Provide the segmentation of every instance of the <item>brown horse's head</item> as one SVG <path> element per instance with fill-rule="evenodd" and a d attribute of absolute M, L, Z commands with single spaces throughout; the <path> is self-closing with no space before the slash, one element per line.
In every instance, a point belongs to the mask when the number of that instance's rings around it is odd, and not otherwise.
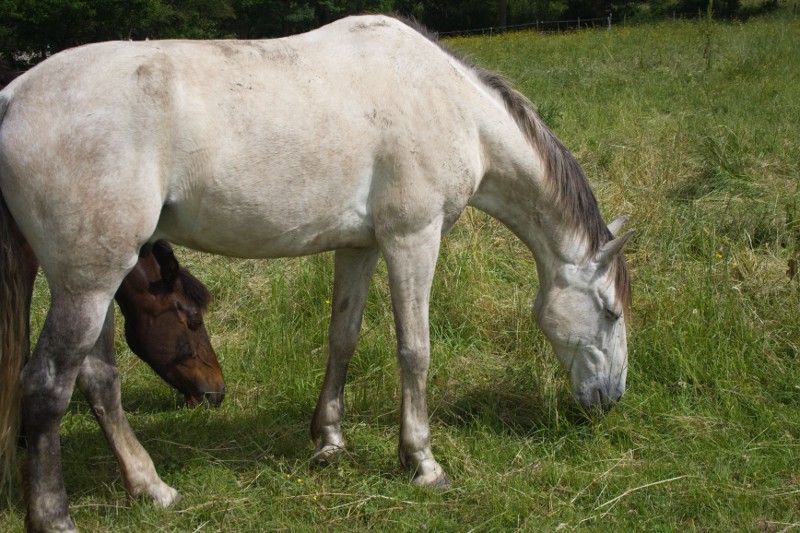
<path fill-rule="evenodd" d="M 185 395 L 188 404 L 194 406 L 206 401 L 217 406 L 223 401 L 225 388 L 221 368 L 203 322 L 203 314 L 210 300 L 210 294 L 204 285 L 179 264 L 169 244 L 165 241 L 159 241 L 142 249 L 138 263 L 125 279 L 116 296 L 125 320 L 126 339 L 133 352 L 152 367 L 166 382 Z"/>

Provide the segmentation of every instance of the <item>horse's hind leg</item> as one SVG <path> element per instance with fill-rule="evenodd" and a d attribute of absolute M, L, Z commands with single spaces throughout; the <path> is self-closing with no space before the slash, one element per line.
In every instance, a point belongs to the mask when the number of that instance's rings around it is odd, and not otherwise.
<path fill-rule="evenodd" d="M 60 422 L 66 410 L 84 357 L 96 342 L 102 327 L 113 293 L 86 293 L 77 295 L 54 289 L 50 309 L 35 349 L 21 376 L 23 413 L 27 426 L 27 454 L 25 488 L 28 511 L 26 526 L 29 531 L 75 531 L 69 515 L 67 498 L 62 472 L 59 430 Z"/>
<path fill-rule="evenodd" d="M 115 360 L 114 345 L 114 310 L 112 304 L 109 308 L 103 330 L 95 346 L 84 360 L 77 379 L 78 387 L 90 403 L 92 409 L 121 468 L 127 492 L 133 497 L 145 495 L 151 498 L 156 504 L 166 507 L 179 499 L 177 491 L 162 481 L 157 474 L 152 460 L 135 436 L 121 406 L 121 393 L 119 375 Z"/>
<path fill-rule="evenodd" d="M 414 485 L 440 488 L 447 488 L 450 483 L 448 477 L 434 458 L 430 448 L 430 433 L 426 397 L 426 384 L 430 353 L 428 310 L 432 283 L 439 248 L 440 224 L 432 223 L 425 228 L 413 233 L 386 235 L 381 240 L 381 246 L 387 265 L 397 334 L 398 350 L 397 354 L 401 375 L 402 398 L 399 455 L 401 463 L 412 471 Z"/>
<path fill-rule="evenodd" d="M 344 412 L 343 394 L 348 366 L 356 347 L 364 309 L 369 287 L 376 265 L 379 254 L 378 249 L 341 249 L 335 253 L 335 275 L 332 305 L 332 316 L 329 328 L 329 355 L 325 377 L 311 425 L 311 433 L 316 445 L 314 459 L 324 462 L 330 460 L 344 449 L 345 443 L 341 428 L 341 422 Z"/>

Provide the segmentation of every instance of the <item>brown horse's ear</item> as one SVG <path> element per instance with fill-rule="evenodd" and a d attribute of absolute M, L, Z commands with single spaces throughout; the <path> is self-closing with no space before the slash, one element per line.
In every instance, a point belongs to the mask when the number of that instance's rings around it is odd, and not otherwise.
<path fill-rule="evenodd" d="M 161 272 L 161 276 L 165 284 L 170 287 L 174 286 L 180 271 L 180 266 L 169 243 L 163 240 L 157 240 L 152 247 L 152 252 L 159 265 Z"/>

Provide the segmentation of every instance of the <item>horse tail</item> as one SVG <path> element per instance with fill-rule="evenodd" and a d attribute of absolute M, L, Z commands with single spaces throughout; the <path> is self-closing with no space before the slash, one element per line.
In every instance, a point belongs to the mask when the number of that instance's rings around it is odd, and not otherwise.
<path fill-rule="evenodd" d="M 29 293 L 23 249 L 24 243 L 0 190 L 0 489 L 6 490 L 14 478 L 12 473 L 16 460 L 17 433 L 19 428 L 21 408 L 21 398 L 20 375 L 28 355 L 28 319 Z M 0 92 L 0 127 L 9 103 L 8 97 Z"/>

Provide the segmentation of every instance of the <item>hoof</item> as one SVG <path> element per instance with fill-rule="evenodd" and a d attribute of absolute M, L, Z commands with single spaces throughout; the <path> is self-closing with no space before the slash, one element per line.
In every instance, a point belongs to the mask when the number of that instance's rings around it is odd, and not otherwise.
<path fill-rule="evenodd" d="M 446 490 L 451 488 L 452 484 L 448 476 L 443 472 L 438 476 L 433 476 L 430 480 L 428 476 L 418 476 L 413 479 L 412 482 L 415 486 L 433 489 L 436 490 Z"/>
<path fill-rule="evenodd" d="M 412 480 L 413 485 L 438 490 L 445 490 L 451 488 L 451 482 L 449 478 L 442 468 L 434 460 L 427 460 L 422 463 L 418 469 Z M 433 461 L 433 465 L 429 464 Z"/>
<path fill-rule="evenodd" d="M 78 533 L 78 532 L 69 516 L 68 517 L 56 520 L 48 520 L 46 527 L 39 527 L 35 526 L 29 516 L 26 519 L 26 532 L 31 533 Z"/>
<path fill-rule="evenodd" d="M 334 461 L 343 456 L 345 452 L 345 447 L 329 444 L 317 448 L 313 456 L 313 460 L 318 464 L 324 465 L 329 464 Z"/>
<path fill-rule="evenodd" d="M 154 487 L 146 492 L 147 496 L 152 500 L 153 504 L 159 507 L 166 508 L 178 503 L 182 500 L 182 496 L 175 489 L 162 482 L 162 486 Z"/>

